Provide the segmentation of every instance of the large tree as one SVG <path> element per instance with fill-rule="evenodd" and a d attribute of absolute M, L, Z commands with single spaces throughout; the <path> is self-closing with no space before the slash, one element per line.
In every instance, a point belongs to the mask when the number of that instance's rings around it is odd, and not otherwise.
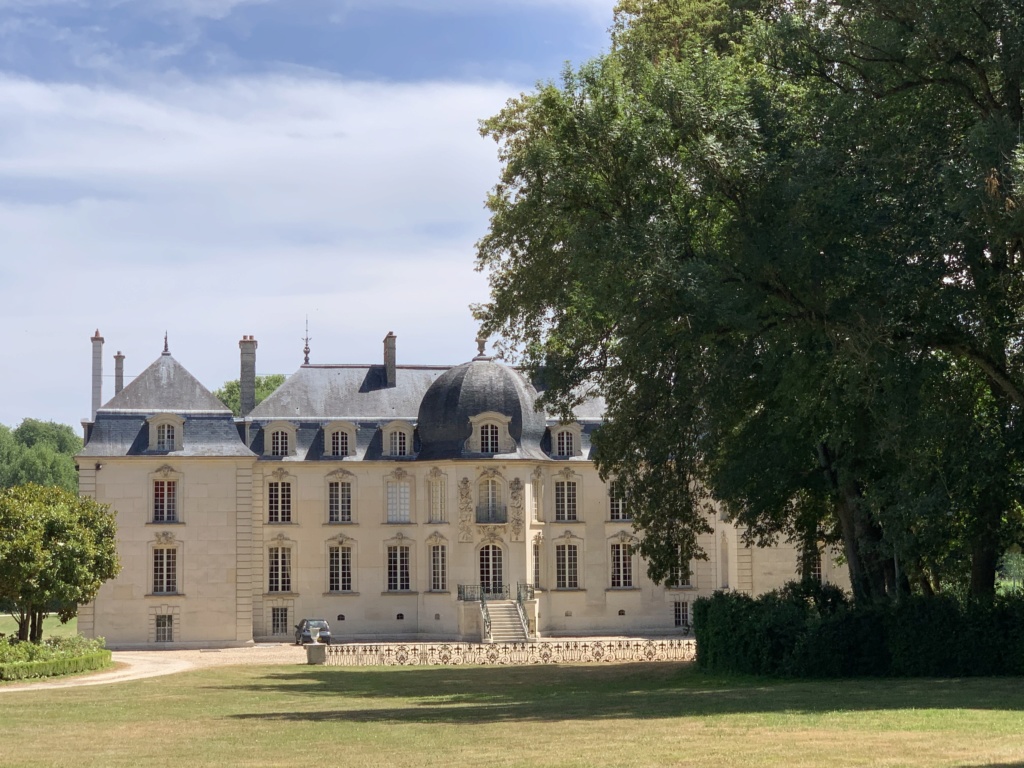
<path fill-rule="evenodd" d="M 240 383 L 238 379 L 225 382 L 223 386 L 213 393 L 217 397 L 230 409 L 235 416 L 241 416 Z M 287 380 L 284 374 L 270 374 L 262 376 L 257 376 L 255 380 L 255 404 L 259 404 Z"/>
<path fill-rule="evenodd" d="M 784 534 L 807 544 L 824 538 L 842 540 L 857 598 L 876 599 L 909 586 L 908 575 L 933 588 L 965 561 L 973 594 L 991 595 L 999 552 L 1019 533 L 1021 491 L 1020 243 L 1024 230 L 1013 196 L 1022 160 L 1010 127 L 1019 123 L 1020 47 L 1006 51 L 1024 12 L 1006 3 L 759 2 L 755 0 L 632 1 L 620 4 L 611 53 L 511 103 L 482 129 L 498 141 L 505 169 L 490 199 L 491 230 L 479 243 L 479 266 L 489 271 L 493 300 L 479 310 L 486 330 L 503 334 L 549 384 L 546 400 L 564 410 L 588 392 L 605 395 L 610 422 L 597 437 L 601 472 L 618 477 L 631 495 L 653 577 L 665 577 L 678 557 L 701 556 L 695 537 L 707 528 L 706 501 L 715 497 L 762 542 Z M 985 456 L 983 472 L 955 471 L 968 456 Z"/>
<path fill-rule="evenodd" d="M 74 456 L 82 447 L 82 441 L 70 426 L 27 418 L 13 431 L 0 424 L 0 488 L 29 483 L 58 486 L 70 491 L 77 490 L 77 477 Z"/>
<path fill-rule="evenodd" d="M 59 488 L 30 484 L 0 490 L 0 601 L 10 608 L 19 625 L 19 639 L 39 642 L 42 634 L 42 620 L 48 612 L 55 612 L 65 621 L 77 614 L 77 606 L 94 599 L 102 583 L 116 576 L 120 568 L 116 550 L 116 527 L 113 513 L 108 506 Z"/>

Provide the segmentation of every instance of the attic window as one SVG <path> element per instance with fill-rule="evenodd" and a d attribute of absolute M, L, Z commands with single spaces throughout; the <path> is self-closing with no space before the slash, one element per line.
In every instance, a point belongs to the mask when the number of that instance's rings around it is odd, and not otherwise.
<path fill-rule="evenodd" d="M 476 414 L 470 418 L 471 428 L 471 434 L 464 447 L 466 451 L 488 455 L 504 453 L 513 453 L 516 449 L 516 445 L 510 434 L 509 429 L 511 418 L 498 412 L 489 411 Z"/>
<path fill-rule="evenodd" d="M 268 423 L 264 428 L 265 439 L 264 454 L 273 457 L 281 457 L 292 456 L 296 454 L 296 428 L 293 424 L 282 421 Z"/>
<path fill-rule="evenodd" d="M 288 433 L 282 430 L 272 432 L 271 441 L 272 447 L 271 454 L 275 456 L 284 456 L 289 454 L 289 437 Z"/>
<path fill-rule="evenodd" d="M 183 429 L 185 421 L 180 415 L 166 414 L 156 414 L 148 419 L 149 433 L 149 444 L 148 449 L 152 451 L 168 452 L 179 451 L 183 449 Z"/>
<path fill-rule="evenodd" d="M 552 429 L 552 455 L 561 458 L 569 458 L 582 455 L 582 426 L 578 423 L 570 423 L 560 425 Z"/>
<path fill-rule="evenodd" d="M 170 451 L 174 449 L 175 441 L 175 429 L 174 425 L 168 424 L 161 424 L 157 426 L 157 450 Z"/>

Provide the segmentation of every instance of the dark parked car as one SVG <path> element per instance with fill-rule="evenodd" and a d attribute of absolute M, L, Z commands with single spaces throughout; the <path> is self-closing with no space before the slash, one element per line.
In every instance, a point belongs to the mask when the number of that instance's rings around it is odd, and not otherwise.
<path fill-rule="evenodd" d="M 331 631 L 328 622 L 323 619 L 304 619 L 296 626 L 295 637 L 295 644 L 306 644 L 313 641 L 312 635 L 315 631 L 319 630 L 319 642 L 326 644 L 331 644 Z"/>

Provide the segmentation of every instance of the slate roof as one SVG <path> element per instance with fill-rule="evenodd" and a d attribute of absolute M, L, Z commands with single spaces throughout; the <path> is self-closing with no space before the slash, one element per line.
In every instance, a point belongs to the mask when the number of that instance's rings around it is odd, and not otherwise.
<path fill-rule="evenodd" d="M 96 413 L 115 412 L 176 413 L 183 415 L 187 413 L 200 413 L 232 416 L 229 409 L 166 351 Z"/>

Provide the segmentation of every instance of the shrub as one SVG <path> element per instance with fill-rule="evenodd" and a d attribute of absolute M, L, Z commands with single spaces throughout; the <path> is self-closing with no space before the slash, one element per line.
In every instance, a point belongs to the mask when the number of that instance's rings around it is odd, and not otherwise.
<path fill-rule="evenodd" d="M 10 642 L 0 643 L 0 680 L 14 680 L 68 674 L 102 668 L 110 664 L 111 653 L 104 649 L 103 638 L 89 639 L 77 636 L 51 638 L 40 644 L 25 642 Z"/>

